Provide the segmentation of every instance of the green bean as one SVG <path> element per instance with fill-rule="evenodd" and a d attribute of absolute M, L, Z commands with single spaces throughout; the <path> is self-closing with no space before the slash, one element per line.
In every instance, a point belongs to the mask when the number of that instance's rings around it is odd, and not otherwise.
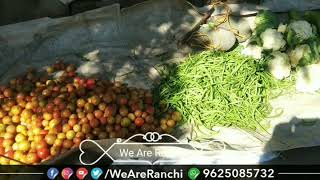
<path fill-rule="evenodd" d="M 269 115 L 271 111 L 271 107 L 269 103 L 269 97 L 273 89 L 277 89 L 286 88 L 292 85 L 292 81 L 284 82 L 281 83 L 273 78 L 264 68 L 262 63 L 240 55 L 237 49 L 231 52 L 205 52 L 192 55 L 184 62 L 178 65 L 176 70 L 168 74 L 163 79 L 160 85 L 160 99 L 168 103 L 170 107 L 174 108 L 182 113 L 184 122 L 193 122 L 205 125 L 209 130 L 214 126 L 232 126 L 244 129 L 253 129 L 261 128 L 260 122 Z"/>

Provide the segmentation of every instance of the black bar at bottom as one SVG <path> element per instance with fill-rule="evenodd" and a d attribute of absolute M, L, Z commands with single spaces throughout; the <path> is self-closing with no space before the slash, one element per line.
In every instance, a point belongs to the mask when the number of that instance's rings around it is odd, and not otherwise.
<path fill-rule="evenodd" d="M 58 171 L 54 179 L 63 179 L 62 172 L 64 168 L 70 168 L 73 172 L 69 179 L 80 179 L 76 176 L 79 175 L 79 168 L 85 168 L 87 174 L 84 179 L 93 179 L 91 175 L 99 175 L 99 171 L 93 168 L 101 168 L 101 173 L 98 179 L 247 179 L 293 179 L 306 179 L 311 180 L 316 179 L 320 179 L 320 165 L 152 165 L 106 165 L 104 166 L 78 166 L 73 165 L 67 166 L 42 165 L 36 166 L 0 166 L 0 179 L 49 179 L 50 175 L 48 171 L 51 168 L 56 168 Z"/>

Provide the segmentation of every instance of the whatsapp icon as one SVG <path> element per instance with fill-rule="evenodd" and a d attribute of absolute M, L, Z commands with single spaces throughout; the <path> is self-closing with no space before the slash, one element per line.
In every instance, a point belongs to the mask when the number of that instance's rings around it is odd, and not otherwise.
<path fill-rule="evenodd" d="M 190 168 L 188 171 L 188 176 L 191 180 L 195 180 L 199 175 L 200 174 L 200 170 L 198 168 L 192 167 L 194 168 Z"/>

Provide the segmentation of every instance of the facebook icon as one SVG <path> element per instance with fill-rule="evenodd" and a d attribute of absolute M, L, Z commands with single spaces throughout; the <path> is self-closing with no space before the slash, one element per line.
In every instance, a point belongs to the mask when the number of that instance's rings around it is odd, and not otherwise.
<path fill-rule="evenodd" d="M 49 170 L 48 168 L 47 175 L 50 180 L 51 180 L 55 179 L 58 174 L 59 174 L 59 170 L 56 168 L 50 168 Z"/>

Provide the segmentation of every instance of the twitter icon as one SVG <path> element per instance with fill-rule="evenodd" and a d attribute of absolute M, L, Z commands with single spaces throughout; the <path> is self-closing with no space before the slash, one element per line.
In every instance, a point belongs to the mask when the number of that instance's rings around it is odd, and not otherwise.
<path fill-rule="evenodd" d="M 96 180 L 99 179 L 99 178 L 103 173 L 102 169 L 100 168 L 93 168 L 91 171 L 91 177 Z"/>

